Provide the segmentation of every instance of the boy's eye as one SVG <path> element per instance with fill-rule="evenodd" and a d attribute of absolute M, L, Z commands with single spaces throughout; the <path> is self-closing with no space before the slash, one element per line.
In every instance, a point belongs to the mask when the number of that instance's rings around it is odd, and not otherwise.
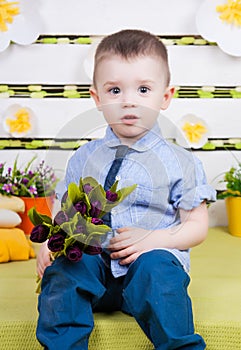
<path fill-rule="evenodd" d="M 142 87 L 138 87 L 140 88 L 138 89 L 140 93 L 144 93 L 144 94 L 148 92 L 149 90 L 149 88 L 145 86 L 140 86 Z"/>
<path fill-rule="evenodd" d="M 109 90 L 112 94 L 116 95 L 120 93 L 120 88 L 116 87 L 114 87 Z"/>

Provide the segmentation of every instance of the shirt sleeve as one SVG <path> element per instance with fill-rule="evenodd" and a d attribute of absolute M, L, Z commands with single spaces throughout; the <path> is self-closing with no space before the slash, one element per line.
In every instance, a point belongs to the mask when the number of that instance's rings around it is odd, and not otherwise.
<path fill-rule="evenodd" d="M 208 184 L 204 170 L 201 161 L 197 158 L 193 156 L 193 161 L 187 166 L 183 170 L 183 177 L 179 179 L 173 187 L 171 194 L 171 198 L 172 204 L 177 210 L 177 208 L 186 210 L 190 210 L 194 208 L 199 206 L 203 201 L 210 202 L 214 202 L 216 199 L 216 192 L 214 188 Z"/>

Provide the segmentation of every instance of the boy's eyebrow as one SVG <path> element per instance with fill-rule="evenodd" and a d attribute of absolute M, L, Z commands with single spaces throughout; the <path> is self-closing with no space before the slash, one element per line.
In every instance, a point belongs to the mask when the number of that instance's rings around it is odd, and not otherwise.
<path fill-rule="evenodd" d="M 105 82 L 103 86 L 105 87 L 106 86 L 111 85 L 115 85 L 120 83 L 117 81 L 108 81 L 106 82 Z"/>
<path fill-rule="evenodd" d="M 149 83 L 154 84 L 155 82 L 155 81 L 151 79 L 144 79 L 146 80 L 141 80 L 137 82 L 140 84 L 151 84 Z"/>
<path fill-rule="evenodd" d="M 146 79 L 142 80 L 138 80 L 137 83 L 141 85 L 142 84 L 155 84 L 155 81 L 151 79 Z M 103 86 L 106 87 L 104 86 L 113 85 L 117 85 L 121 82 L 117 81 L 108 81 L 106 82 L 105 82 Z"/>

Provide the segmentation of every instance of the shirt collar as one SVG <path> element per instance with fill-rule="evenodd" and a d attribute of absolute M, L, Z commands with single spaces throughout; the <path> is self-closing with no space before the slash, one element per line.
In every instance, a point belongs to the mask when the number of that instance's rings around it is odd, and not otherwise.
<path fill-rule="evenodd" d="M 130 148 L 138 152 L 143 152 L 147 151 L 159 142 L 165 143 L 160 129 L 158 123 L 156 123 L 151 130 L 140 139 L 134 144 Z M 106 130 L 106 133 L 104 139 L 106 141 L 106 145 L 111 148 L 114 148 L 122 144 L 121 143 L 119 139 L 116 135 L 115 135 L 110 126 L 108 126 Z"/>

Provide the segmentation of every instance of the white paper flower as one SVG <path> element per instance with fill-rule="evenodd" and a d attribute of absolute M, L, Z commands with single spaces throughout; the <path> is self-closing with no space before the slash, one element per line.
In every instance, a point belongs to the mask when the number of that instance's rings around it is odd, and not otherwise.
<path fill-rule="evenodd" d="M 181 146 L 185 148 L 200 148 L 205 145 L 208 139 L 208 127 L 204 120 L 192 114 L 188 114 L 184 116 L 177 122 L 176 138 L 176 142 Z"/>
<path fill-rule="evenodd" d="M 34 124 L 34 113 L 30 108 L 26 107 L 16 104 L 14 104 L 9 107 L 3 114 L 3 126 L 4 130 L 12 136 L 15 137 L 24 137 L 32 133 L 33 132 Z"/>
<path fill-rule="evenodd" d="M 241 0 L 204 0 L 197 13 L 196 19 L 196 23 L 197 29 L 201 36 L 207 40 L 211 42 L 216 42 L 221 49 L 225 52 L 231 55 L 236 56 L 241 56 Z"/>
<path fill-rule="evenodd" d="M 21 0 L 13 1 L 4 0 L 0 0 L 0 52 L 5 50 L 9 45 L 11 41 L 23 45 L 28 45 L 36 41 L 41 31 L 41 20 L 38 11 L 37 5 L 38 1 Z"/>

